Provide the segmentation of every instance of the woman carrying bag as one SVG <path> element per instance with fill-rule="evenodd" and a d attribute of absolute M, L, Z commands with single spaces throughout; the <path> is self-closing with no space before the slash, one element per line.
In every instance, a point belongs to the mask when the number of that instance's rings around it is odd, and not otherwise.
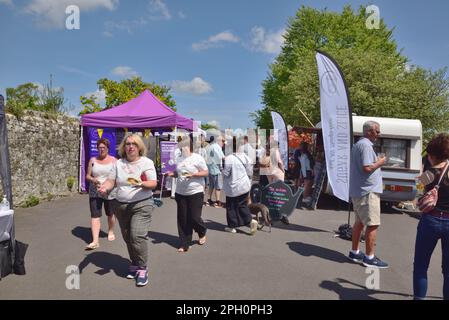
<path fill-rule="evenodd" d="M 252 176 L 253 172 L 251 161 L 247 155 L 243 153 L 236 153 L 236 145 L 234 140 L 233 147 L 233 154 L 226 156 L 223 172 L 223 186 L 226 196 L 226 216 L 228 225 L 224 230 L 231 233 L 235 233 L 237 232 L 235 228 L 242 226 L 248 226 L 250 229 L 250 234 L 253 235 L 257 232 L 258 222 L 254 220 L 248 206 L 248 199 L 251 186 L 251 181 L 249 177 Z"/>
<path fill-rule="evenodd" d="M 425 194 L 418 202 L 422 214 L 418 225 L 415 246 L 413 277 L 414 300 L 423 300 L 426 296 L 428 283 L 427 278 L 427 273 L 432 254 L 439 240 L 441 240 L 442 258 L 442 271 L 444 280 L 443 285 L 443 300 L 449 300 L 449 178 L 448 174 L 449 144 L 449 134 L 442 133 L 435 136 L 429 143 L 426 149 L 431 168 L 422 174 L 421 179 L 425 187 Z"/>

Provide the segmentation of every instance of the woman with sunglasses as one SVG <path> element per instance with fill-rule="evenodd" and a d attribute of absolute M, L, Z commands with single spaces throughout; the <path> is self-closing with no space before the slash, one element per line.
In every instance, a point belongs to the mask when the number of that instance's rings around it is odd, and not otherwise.
<path fill-rule="evenodd" d="M 99 192 L 106 193 L 116 186 L 117 190 L 116 198 L 113 203 L 124 241 L 126 243 L 131 262 L 127 279 L 136 279 L 136 286 L 145 286 L 148 282 L 148 239 L 147 235 L 149 230 L 152 213 L 154 206 L 152 189 L 156 188 L 157 184 L 157 179 L 155 167 L 153 161 L 145 156 L 147 154 L 147 150 L 140 136 L 136 134 L 129 134 L 124 138 L 119 147 L 118 151 L 121 159 L 117 161 L 116 168 L 111 174 L 106 183 L 102 185 Z"/>
<path fill-rule="evenodd" d="M 115 240 L 114 230 L 115 222 L 115 218 L 112 206 L 112 200 L 114 197 L 114 192 L 112 192 L 106 197 L 103 196 L 96 191 L 100 186 L 106 180 L 116 161 L 116 158 L 108 154 L 110 143 L 108 139 L 99 139 L 97 142 L 98 156 L 91 158 L 88 164 L 86 179 L 90 183 L 89 188 L 89 201 L 91 216 L 91 220 L 92 242 L 86 246 L 86 250 L 93 250 L 99 248 L 99 234 L 101 225 L 102 207 L 104 206 L 105 213 L 108 218 L 108 240 L 111 241 Z"/>

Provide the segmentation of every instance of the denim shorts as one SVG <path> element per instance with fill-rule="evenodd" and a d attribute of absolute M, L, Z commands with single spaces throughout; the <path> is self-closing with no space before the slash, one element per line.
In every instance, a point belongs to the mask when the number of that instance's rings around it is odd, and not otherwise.
<path fill-rule="evenodd" d="M 216 175 L 209 175 L 209 188 L 212 189 L 221 190 L 223 186 L 223 182 L 222 175 L 220 174 Z"/>

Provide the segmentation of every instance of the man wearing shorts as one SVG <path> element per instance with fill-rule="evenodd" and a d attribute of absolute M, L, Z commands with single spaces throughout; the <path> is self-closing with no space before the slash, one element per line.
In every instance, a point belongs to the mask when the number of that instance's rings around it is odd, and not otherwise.
<path fill-rule="evenodd" d="M 363 126 L 363 132 L 364 136 L 353 146 L 351 157 L 350 190 L 349 194 L 352 200 L 356 218 L 352 231 L 352 249 L 348 256 L 351 261 L 362 263 L 365 267 L 384 268 L 388 268 L 388 264 L 381 260 L 375 256 L 375 250 L 377 230 L 380 224 L 380 195 L 382 192 L 382 177 L 380 167 L 385 164 L 386 160 L 385 156 L 381 157 L 377 156 L 373 148 L 373 144 L 380 135 L 380 127 L 379 123 L 372 121 L 366 121 Z M 365 226 L 366 228 L 365 234 L 366 248 L 366 254 L 359 250 L 360 236 Z"/>
<path fill-rule="evenodd" d="M 222 150 L 224 144 L 224 140 L 220 135 L 216 142 L 213 135 L 210 140 L 210 145 L 206 148 L 207 160 L 207 164 L 209 175 L 209 187 L 208 200 L 206 205 L 214 206 L 219 208 L 223 207 L 220 200 L 221 191 L 223 183 L 221 171 L 222 171 L 222 162 L 224 158 L 224 154 Z M 212 200 L 212 195 L 215 190 L 215 197 L 216 201 L 215 204 Z"/>

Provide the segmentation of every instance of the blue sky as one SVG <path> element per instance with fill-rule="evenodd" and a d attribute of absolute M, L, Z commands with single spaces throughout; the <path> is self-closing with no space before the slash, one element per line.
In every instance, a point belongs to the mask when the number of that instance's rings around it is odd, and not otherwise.
<path fill-rule="evenodd" d="M 5 95 L 5 88 L 28 82 L 46 83 L 52 73 L 54 85 L 63 87 L 68 101 L 76 108 L 71 112 L 76 115 L 80 107 L 79 96 L 98 91 L 96 81 L 103 77 L 118 80 L 137 74 L 147 81 L 171 86 L 179 113 L 206 122 L 217 121 L 222 128 L 242 128 L 253 127 L 248 114 L 261 106 L 261 82 L 266 78 L 269 65 L 279 51 L 282 40 L 282 33 L 288 20 L 303 5 L 340 12 L 344 4 L 351 4 L 355 8 L 362 4 L 374 4 L 379 7 L 381 16 L 389 27 L 395 27 L 394 38 L 411 63 L 435 70 L 449 65 L 449 0 L 409 1 L 361 1 L 225 0 L 0 0 L 0 93 Z M 65 9 L 71 3 L 80 7 L 80 30 L 67 30 L 65 26 Z"/>

